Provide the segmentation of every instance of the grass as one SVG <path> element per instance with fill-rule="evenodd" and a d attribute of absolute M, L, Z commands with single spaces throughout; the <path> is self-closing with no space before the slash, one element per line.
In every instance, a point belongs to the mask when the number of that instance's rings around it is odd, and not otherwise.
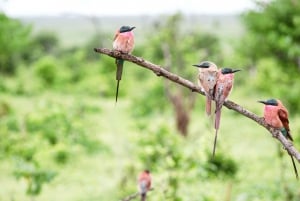
<path fill-rule="evenodd" d="M 119 183 L 127 164 L 135 162 L 134 150 L 140 146 L 131 140 L 137 135 L 133 118 L 128 114 L 130 97 L 123 97 L 115 107 L 113 99 L 104 100 L 97 97 L 85 97 L 81 104 L 99 109 L 95 111 L 86 113 L 86 119 L 89 123 L 88 133 L 100 140 L 105 146 L 109 147 L 108 151 L 101 151 L 94 154 L 88 155 L 82 153 L 72 156 L 70 162 L 64 166 L 58 167 L 59 175 L 49 184 L 45 185 L 42 194 L 35 199 L 48 201 L 55 200 L 118 200 Z M 208 197 L 212 200 L 222 200 L 232 183 L 232 200 L 284 200 L 283 195 L 273 195 L 277 190 L 281 192 L 280 185 L 284 185 L 279 176 L 281 174 L 280 161 L 277 156 L 277 148 L 278 144 L 267 131 L 251 121 L 224 108 L 223 111 L 218 141 L 217 154 L 222 153 L 232 157 L 239 165 L 239 170 L 236 179 L 232 180 L 215 179 L 211 180 L 197 180 L 192 171 L 183 175 L 182 183 L 187 186 L 181 186 L 179 193 L 184 200 L 204 200 Z M 182 152 L 188 152 L 197 150 L 201 153 L 211 151 L 213 140 L 212 122 L 205 117 L 201 100 L 192 115 L 191 132 L 187 139 L 182 139 Z M 46 100 L 64 104 L 69 106 L 78 104 L 80 95 L 62 94 L 53 92 L 31 97 L 5 95 L 0 98 L 9 102 L 13 108 L 20 108 L 19 113 L 27 113 L 36 109 L 36 105 Z M 12 164 L 5 160 L 0 164 L 0 200 L 30 200 L 25 194 L 25 184 L 23 180 L 15 180 L 12 175 Z M 285 153 L 283 160 L 286 167 L 285 174 L 285 180 L 292 184 L 297 185 L 289 158 Z M 163 194 L 160 188 L 164 180 L 165 172 L 154 172 L 154 194 Z M 173 125 L 173 119 L 170 112 L 156 117 L 155 121 Z M 188 180 L 192 180 L 193 186 L 188 186 Z M 135 183 L 135 179 L 131 177 L 130 183 Z M 254 108 L 261 107 L 255 103 Z"/>

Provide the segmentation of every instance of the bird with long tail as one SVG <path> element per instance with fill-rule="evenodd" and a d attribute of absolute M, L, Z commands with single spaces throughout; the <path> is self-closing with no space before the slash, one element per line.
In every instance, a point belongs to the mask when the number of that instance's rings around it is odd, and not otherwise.
<path fill-rule="evenodd" d="M 217 79 L 214 92 L 214 98 L 216 107 L 215 108 L 215 123 L 214 128 L 215 126 L 215 136 L 213 148 L 213 158 L 215 155 L 218 131 L 220 126 L 221 112 L 222 106 L 232 90 L 234 82 L 234 73 L 239 71 L 241 70 L 236 70 L 229 68 L 221 68 L 223 69 L 219 69 L 217 77 Z"/>
<path fill-rule="evenodd" d="M 113 49 L 119 51 L 123 53 L 129 54 L 133 51 L 134 45 L 134 35 L 132 30 L 136 27 L 125 26 L 121 26 L 116 32 L 113 43 Z M 117 68 L 116 75 L 117 84 L 116 95 L 115 101 L 117 102 L 118 98 L 119 88 L 119 83 L 122 77 L 122 76 L 124 61 L 123 59 L 119 59 L 117 58 L 115 63 L 116 63 Z"/>
<path fill-rule="evenodd" d="M 289 121 L 288 117 L 289 115 L 288 111 L 281 101 L 277 99 L 269 99 L 265 101 L 257 101 L 264 104 L 264 118 L 266 122 L 266 123 L 275 128 L 276 128 L 280 129 L 282 133 L 288 140 L 293 141 L 290 130 L 289 125 Z M 289 154 L 291 158 L 295 174 L 297 179 L 299 178 L 297 168 L 294 160 L 292 155 L 289 152 Z"/>
<path fill-rule="evenodd" d="M 138 186 L 139 192 L 141 196 L 141 201 L 146 201 L 147 192 L 150 190 L 151 186 L 151 179 L 152 181 L 151 175 L 149 170 L 145 170 L 139 174 L 138 181 Z"/>
<path fill-rule="evenodd" d="M 214 98 L 214 91 L 217 79 L 218 70 L 216 64 L 215 64 L 212 62 L 208 61 L 204 61 L 199 64 L 192 65 L 199 68 L 198 79 L 198 83 L 201 88 L 201 90 L 203 90 L 206 96 L 206 113 L 208 116 L 211 115 L 211 103 Z"/>

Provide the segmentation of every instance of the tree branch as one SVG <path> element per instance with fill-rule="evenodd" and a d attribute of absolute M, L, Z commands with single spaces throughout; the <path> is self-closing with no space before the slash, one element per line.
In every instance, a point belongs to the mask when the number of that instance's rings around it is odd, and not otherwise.
<path fill-rule="evenodd" d="M 183 78 L 175 74 L 168 71 L 161 66 L 152 63 L 140 57 L 138 57 L 128 54 L 124 54 L 120 52 L 105 48 L 94 48 L 95 52 L 107 55 L 114 58 L 120 58 L 133 63 L 137 64 L 137 65 L 148 69 L 154 72 L 158 76 L 162 76 L 168 79 L 189 89 L 193 92 L 196 92 L 205 95 L 200 89 L 199 87 L 190 81 Z M 251 119 L 268 130 L 273 137 L 280 141 L 280 142 L 287 151 L 290 154 L 295 157 L 300 164 L 300 154 L 298 150 L 293 146 L 292 142 L 288 141 L 281 133 L 280 129 L 276 129 L 271 127 L 265 122 L 264 118 L 260 117 L 237 104 L 232 101 L 228 100 L 224 102 L 224 106 L 237 112 L 246 117 Z"/>

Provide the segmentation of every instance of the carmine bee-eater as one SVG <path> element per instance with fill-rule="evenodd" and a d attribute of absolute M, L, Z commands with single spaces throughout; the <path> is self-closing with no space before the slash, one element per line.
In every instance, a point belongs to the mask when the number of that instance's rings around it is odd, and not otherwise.
<path fill-rule="evenodd" d="M 136 27 L 125 26 L 121 26 L 116 32 L 113 43 L 113 49 L 127 54 L 131 53 L 134 47 L 134 35 L 132 30 Z M 117 103 L 119 87 L 119 83 L 122 77 L 122 75 L 124 60 L 122 59 L 116 59 L 117 70 L 116 73 L 117 86 L 116 93 L 116 101 Z"/>
<path fill-rule="evenodd" d="M 221 111 L 223 105 L 225 101 L 229 95 L 232 89 L 234 81 L 234 73 L 239 71 L 241 70 L 234 70 L 230 68 L 223 68 L 218 70 L 217 80 L 214 92 L 214 98 L 216 106 L 215 109 L 215 136 L 213 150 L 213 156 L 214 158 L 216 146 L 218 130 L 220 125 Z"/>
<path fill-rule="evenodd" d="M 217 79 L 217 72 L 218 74 L 217 66 L 212 62 L 208 61 L 204 61 L 199 64 L 192 65 L 199 68 L 198 79 L 198 83 L 202 89 L 205 93 L 206 97 L 206 111 L 207 115 L 210 115 L 211 113 L 211 101 L 213 100 L 214 96 L 214 91 Z"/>
<path fill-rule="evenodd" d="M 146 195 L 149 190 L 150 190 L 151 186 L 151 179 L 152 181 L 151 175 L 149 170 L 143 170 L 145 171 L 141 172 L 138 178 L 138 186 L 139 192 L 141 196 L 141 201 L 146 201 Z"/>
<path fill-rule="evenodd" d="M 275 128 L 281 129 L 282 134 L 289 140 L 293 141 L 293 139 L 290 132 L 288 115 L 288 111 L 285 107 L 280 100 L 273 99 L 269 99 L 265 101 L 257 101 L 264 104 L 264 118 L 266 122 L 266 123 Z M 292 155 L 290 154 L 289 154 L 291 158 L 296 177 L 298 180 L 298 172 Z"/>

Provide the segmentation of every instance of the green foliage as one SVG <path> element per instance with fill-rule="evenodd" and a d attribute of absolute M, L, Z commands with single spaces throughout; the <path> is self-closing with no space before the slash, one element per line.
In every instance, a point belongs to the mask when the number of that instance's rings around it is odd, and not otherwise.
<path fill-rule="evenodd" d="M 61 143 L 54 147 L 55 151 L 54 149 L 53 157 L 54 161 L 58 164 L 66 164 L 70 158 L 71 156 L 71 154 L 69 150 L 68 151 L 68 146 L 65 144 Z M 54 143 L 54 139 L 51 143 Z"/>
<path fill-rule="evenodd" d="M 7 116 L 11 111 L 11 109 L 9 103 L 6 102 L 2 100 L 1 102 L 0 100 L 0 120 L 1 118 L 2 117 Z"/>
<path fill-rule="evenodd" d="M 25 180 L 27 184 L 27 188 L 26 193 L 29 195 L 35 196 L 39 194 L 41 192 L 43 184 L 51 182 L 51 180 L 55 177 L 57 173 L 50 170 L 44 169 L 39 168 L 37 164 L 35 163 L 30 163 L 22 161 L 23 162 L 20 161 L 15 171 L 14 170 L 14 174 L 17 179 L 21 179 L 21 178 L 25 179 Z"/>
<path fill-rule="evenodd" d="M 140 118 L 147 117 L 154 114 L 160 113 L 160 114 L 167 109 L 168 105 L 165 103 L 169 101 L 165 95 L 164 87 L 161 82 L 156 82 L 154 81 L 151 83 L 152 87 L 148 89 L 147 93 L 139 93 L 134 96 L 132 101 L 131 104 L 132 109 L 130 111 L 133 116 L 137 118 Z M 157 106 L 157 101 L 161 102 L 159 106 L 158 108 Z"/>
<path fill-rule="evenodd" d="M 138 155 L 144 169 L 148 169 L 154 172 L 160 171 L 167 172 L 165 180 L 166 183 L 164 196 L 164 200 L 182 200 L 178 194 L 180 180 L 182 179 L 182 171 L 187 171 L 190 164 L 195 163 L 197 160 L 191 158 L 185 157 L 183 153 L 179 148 L 182 140 L 179 135 L 177 135 L 170 129 L 165 125 L 158 125 L 154 128 L 151 129 L 149 128 L 139 130 L 141 134 L 138 139 L 138 144 L 140 144 L 143 149 L 140 149 Z M 183 164 L 187 164 L 183 167 L 181 165 Z"/>
<path fill-rule="evenodd" d="M 30 39 L 28 46 L 31 46 L 30 51 L 27 51 L 23 53 L 23 58 L 26 63 L 29 64 L 36 60 L 45 55 L 54 55 L 58 56 L 59 54 L 60 49 L 59 44 L 59 40 L 56 34 L 52 32 L 48 31 L 41 31 L 36 34 L 31 36 Z"/>
<path fill-rule="evenodd" d="M 298 79 L 300 71 L 299 70 L 300 65 L 299 61 L 300 49 L 300 3 L 297 1 L 274 0 L 266 3 L 256 2 L 257 8 L 254 10 L 250 10 L 243 15 L 243 21 L 247 31 L 245 36 L 242 41 L 238 52 L 244 55 L 246 64 L 253 72 L 253 67 L 256 67 L 257 71 L 257 78 L 256 82 L 257 89 L 262 91 L 270 97 L 278 98 L 282 98 L 286 105 L 294 111 L 299 111 L 300 109 L 295 92 L 298 88 L 299 84 Z"/>
<path fill-rule="evenodd" d="M 101 111 L 99 110 L 94 110 L 92 106 L 86 106 L 82 103 L 74 104 L 73 106 L 67 107 L 60 103 L 51 101 L 47 101 L 36 105 L 35 109 L 22 115 L 12 106 L 3 102 L 4 108 L 11 108 L 6 114 L 1 117 L 0 126 L 0 138 L 5 140 L 0 140 L 0 158 L 13 159 L 14 171 L 16 178 L 21 178 L 25 180 L 27 185 L 27 193 L 30 195 L 38 195 L 41 191 L 44 184 L 48 183 L 58 174 L 57 170 L 57 165 L 65 165 L 69 163 L 71 158 L 76 156 L 79 153 L 85 153 L 92 154 L 102 150 L 110 150 L 98 141 L 100 140 L 94 138 L 93 135 L 89 135 L 84 127 L 87 123 L 84 118 L 86 113 L 92 113 Z"/>
<path fill-rule="evenodd" d="M 228 177 L 234 177 L 237 172 L 238 168 L 238 166 L 234 160 L 222 154 L 219 154 L 214 157 L 215 158 L 210 157 L 204 167 L 207 172 L 209 177 L 223 176 Z M 211 153 L 207 153 L 210 155 L 211 155 Z"/>
<path fill-rule="evenodd" d="M 246 12 L 243 18 L 250 38 L 252 39 L 246 43 L 257 44 L 252 46 L 252 51 L 257 57 L 262 58 L 266 56 L 271 56 L 284 68 L 295 68 L 298 66 L 300 50 L 299 46 L 300 42 L 300 3 L 296 1 L 276 0 L 266 3 L 261 3 L 257 2 L 258 9 Z"/>
<path fill-rule="evenodd" d="M 290 75 L 283 69 L 279 65 L 274 59 L 270 58 L 265 58 L 267 59 L 262 59 L 258 61 L 257 66 L 257 76 L 254 83 L 257 89 L 267 95 L 271 98 L 273 97 L 275 98 L 280 97 L 284 103 L 288 108 L 294 108 L 290 111 L 292 115 L 296 111 L 300 111 L 300 106 L 298 103 L 299 100 L 296 91 L 299 89 L 300 83 L 299 79 L 291 79 Z"/>
<path fill-rule="evenodd" d="M 104 45 L 107 38 L 109 38 L 109 36 L 107 34 L 103 33 L 97 33 L 88 40 L 82 48 L 86 53 L 87 57 L 86 59 L 90 61 L 95 60 L 93 61 L 100 59 L 98 58 L 102 56 L 98 54 L 93 51 L 94 48 L 99 47 L 105 47 L 105 45 Z M 112 45 L 110 44 L 106 44 L 106 47 L 110 47 L 107 45 Z M 112 44 L 112 39 L 111 42 Z"/>
<path fill-rule="evenodd" d="M 196 29 L 187 30 L 183 30 L 184 22 L 184 17 L 180 12 L 169 17 L 165 20 L 156 23 L 153 32 L 157 33 L 153 37 L 149 37 L 151 45 L 148 50 L 152 59 L 156 63 L 164 63 L 169 62 L 165 60 L 170 59 L 169 68 L 172 69 L 172 72 L 178 73 L 185 77 L 190 79 L 194 78 L 194 70 L 191 65 L 199 62 L 205 60 L 211 60 L 219 63 L 222 59 L 220 46 L 218 38 L 214 34 L 210 33 L 206 33 L 202 30 Z M 166 58 L 169 56 L 171 58 Z"/>
<path fill-rule="evenodd" d="M 93 139 L 89 139 L 84 129 L 82 122 L 83 121 L 84 109 L 80 105 L 76 107 L 67 109 L 62 105 L 49 102 L 50 103 L 45 103 L 45 107 L 38 110 L 27 115 L 26 122 L 26 127 L 32 135 L 36 135 L 43 136 L 44 139 L 48 141 L 49 144 L 54 145 L 58 143 L 71 144 L 77 144 L 81 145 L 89 151 L 97 149 L 98 145 L 97 141 Z M 46 109 L 50 106 L 50 110 Z"/>
<path fill-rule="evenodd" d="M 78 82 L 82 80 L 86 74 L 85 73 L 84 69 L 82 66 L 82 61 L 86 60 L 86 55 L 85 51 L 78 48 L 70 48 L 72 49 L 68 49 L 63 52 L 64 58 L 63 58 L 65 65 L 68 69 L 71 75 L 70 76 L 70 81 L 74 83 L 74 82 Z"/>
<path fill-rule="evenodd" d="M 7 73 L 14 73 L 16 69 L 22 58 L 23 53 L 29 51 L 27 46 L 29 42 L 30 27 L 22 25 L 18 20 L 11 19 L 4 14 L 0 12 L 0 31 L 1 29 L 0 36 L 0 72 Z"/>
<path fill-rule="evenodd" d="M 54 84 L 57 79 L 59 66 L 58 65 L 58 64 L 54 57 L 48 56 L 49 57 L 44 57 L 37 61 L 35 65 L 35 72 L 36 74 L 46 86 L 50 86 Z"/>
<path fill-rule="evenodd" d="M 219 176 L 226 179 L 234 177 L 237 170 L 237 163 L 232 159 L 219 153 L 214 160 L 209 159 L 205 160 L 205 155 L 201 154 L 201 151 L 190 142 L 175 133 L 176 131 L 158 120 L 152 121 L 150 126 L 146 120 L 140 120 L 135 123 L 138 133 L 134 142 L 139 147 L 133 151 L 138 158 L 134 163 L 127 166 L 121 181 L 122 182 L 126 181 L 133 176 L 134 172 L 144 169 L 149 169 L 153 175 L 156 175 L 156 180 L 160 180 L 154 187 L 154 191 L 149 196 L 154 200 L 185 200 L 181 192 L 181 188 L 194 185 L 199 185 L 199 182 L 215 178 Z M 208 194 L 203 193 L 200 200 L 210 200 Z M 122 188 L 126 189 L 126 185 L 131 185 L 133 184 L 124 182 Z M 211 152 L 208 157 L 211 158 Z M 159 174 L 161 176 L 157 178 Z"/>
<path fill-rule="evenodd" d="M 60 60 L 55 57 L 50 55 L 51 56 L 46 56 L 42 57 L 33 64 L 33 69 L 32 69 L 34 77 L 34 78 L 38 78 L 37 79 L 38 84 L 40 84 L 39 88 L 57 88 L 61 90 L 65 89 L 61 86 L 67 87 L 69 85 L 67 84 L 72 84 L 72 83 L 77 75 L 77 74 L 76 70 L 71 69 L 71 67 L 69 68 L 65 65 Z"/>
<path fill-rule="evenodd" d="M 59 40 L 55 33 L 49 32 L 45 32 L 45 31 L 39 33 L 33 37 L 33 45 L 37 47 L 42 52 L 45 54 L 49 54 L 53 53 L 55 49 L 57 49 L 59 44 Z"/>

